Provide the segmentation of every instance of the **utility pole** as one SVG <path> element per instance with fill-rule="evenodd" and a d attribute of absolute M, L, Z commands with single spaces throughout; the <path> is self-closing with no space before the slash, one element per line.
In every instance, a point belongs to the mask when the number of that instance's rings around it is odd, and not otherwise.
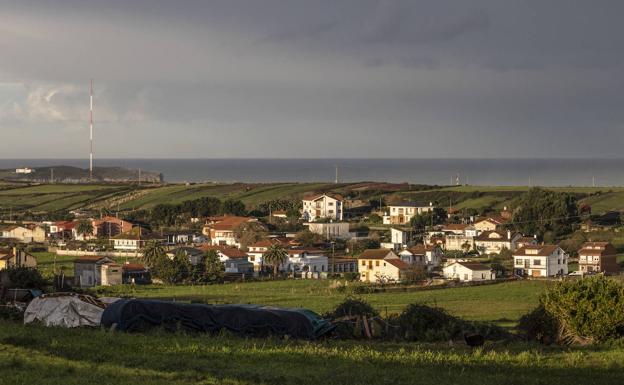
<path fill-rule="evenodd" d="M 54 170 L 52 167 L 50 170 L 50 182 L 51 184 L 54 183 Z"/>
<path fill-rule="evenodd" d="M 596 187 L 595 180 L 595 176 L 592 176 L 592 187 Z"/>
<path fill-rule="evenodd" d="M 335 165 L 335 184 L 338 184 L 339 183 L 338 170 L 338 165 Z"/>
<path fill-rule="evenodd" d="M 141 183 L 141 168 L 139 168 L 138 171 L 138 184 L 140 187 Z"/>

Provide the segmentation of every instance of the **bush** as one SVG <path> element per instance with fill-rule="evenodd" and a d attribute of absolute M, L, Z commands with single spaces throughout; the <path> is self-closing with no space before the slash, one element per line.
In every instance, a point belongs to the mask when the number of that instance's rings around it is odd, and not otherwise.
<path fill-rule="evenodd" d="M 575 281 L 565 281 L 557 283 L 542 296 L 540 302 L 544 309 L 545 314 L 555 320 L 561 327 L 561 334 L 558 338 L 564 342 L 582 341 L 593 342 L 599 342 L 624 336 L 624 286 L 615 280 L 601 276 L 596 276 Z"/>
<path fill-rule="evenodd" d="M 525 337 L 530 340 L 535 340 L 547 344 L 557 341 L 559 329 L 559 324 L 554 318 L 547 313 L 543 305 L 540 304 L 539 306 L 529 313 L 521 317 L 518 324 L 518 329 L 525 334 Z"/>
<path fill-rule="evenodd" d="M 50 283 L 44 279 L 41 274 L 37 269 L 26 267 L 13 267 L 6 269 L 9 279 L 11 288 L 39 289 L 42 290 Z"/>
<path fill-rule="evenodd" d="M 352 297 L 347 297 L 343 302 L 338 305 L 334 310 L 326 315 L 327 318 L 337 319 L 342 317 L 357 316 L 362 316 L 373 317 L 378 315 L 378 312 L 370 305 L 366 302 L 358 298 Z"/>
<path fill-rule="evenodd" d="M 408 341 L 422 341 L 427 342 L 452 340 L 463 336 L 463 326 L 460 320 L 450 315 L 440 308 L 435 308 L 420 304 L 410 304 L 399 316 L 396 321 L 399 328 L 399 337 Z"/>

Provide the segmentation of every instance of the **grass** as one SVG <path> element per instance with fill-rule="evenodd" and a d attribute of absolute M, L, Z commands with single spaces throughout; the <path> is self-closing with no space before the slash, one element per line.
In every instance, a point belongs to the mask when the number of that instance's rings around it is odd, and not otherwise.
<path fill-rule="evenodd" d="M 544 281 L 516 281 L 491 285 L 428 290 L 390 291 L 357 295 L 383 313 L 400 313 L 407 304 L 418 302 L 442 307 L 448 310 L 451 314 L 472 320 L 489 321 L 511 326 L 521 316 L 536 306 L 538 298 L 546 286 Z M 111 287 L 101 287 L 97 289 L 100 294 L 108 296 L 124 296 L 191 301 L 214 304 L 219 303 L 248 303 L 289 307 L 305 307 L 320 313 L 330 311 L 348 295 L 330 287 L 331 282 L 324 280 L 284 280 L 282 281 L 238 283 L 219 285 L 195 286 L 177 286 L 159 285 L 137 286 L 124 285 Z"/>
<path fill-rule="evenodd" d="M 520 384 L 573 383 L 614 384 L 624 382 L 624 349 L 621 343 L 593 347 L 571 348 L 545 347 L 522 343 L 512 343 L 505 345 L 488 345 L 483 349 L 471 350 L 462 344 L 429 344 L 324 340 L 315 342 L 274 339 L 253 339 L 224 335 L 191 335 L 156 332 L 143 335 L 115 333 L 97 329 L 62 329 L 0 321 L 0 364 L 3 384 L 71 385 L 76 384 L 135 384 L 140 381 L 149 384 L 326 384 L 466 384 Z"/>
<path fill-rule="evenodd" d="M 12 208 L 15 213 L 26 210 L 38 212 L 76 209 L 85 207 L 92 208 L 149 209 L 160 203 L 178 203 L 203 197 L 216 197 L 220 199 L 235 199 L 243 201 L 249 208 L 273 199 L 299 199 L 307 193 L 318 191 L 335 191 L 345 194 L 353 189 L 358 190 L 367 189 L 360 183 L 335 184 L 321 183 L 259 183 L 250 184 L 242 183 L 224 184 L 205 183 L 191 185 L 177 184 L 139 187 L 133 184 L 90 185 L 86 184 L 20 185 L 0 185 L 0 207 L 3 212 Z M 469 208 L 476 209 L 500 208 L 510 203 L 516 197 L 528 190 L 528 186 L 454 186 L 415 191 L 409 189 L 389 190 L 385 192 L 389 199 L 411 199 L 424 202 L 438 201 L 445 207 L 450 197 L 454 208 L 459 209 Z M 624 209 L 624 188 L 612 187 L 549 187 L 549 189 L 578 194 L 582 201 L 591 204 L 594 213 Z M 601 194 L 583 197 L 600 191 Z M 479 196 L 475 196 L 474 192 L 480 192 Z"/>

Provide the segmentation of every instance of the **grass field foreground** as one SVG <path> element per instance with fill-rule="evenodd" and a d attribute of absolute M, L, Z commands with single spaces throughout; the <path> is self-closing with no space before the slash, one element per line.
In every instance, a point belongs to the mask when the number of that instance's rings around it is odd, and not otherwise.
<path fill-rule="evenodd" d="M 99 330 L 48 328 L 36 325 L 26 326 L 8 321 L 0 321 L 0 364 L 3 384 L 73 385 L 78 384 L 159 384 L 387 384 L 395 385 L 410 384 L 543 384 L 547 383 L 592 384 L 615 384 L 624 382 L 624 350 L 621 343 L 583 348 L 544 347 L 526 343 L 492 344 L 473 350 L 462 344 L 428 344 L 323 340 L 315 342 L 275 339 L 247 339 L 230 335 L 191 335 L 156 332 L 140 335 Z"/>

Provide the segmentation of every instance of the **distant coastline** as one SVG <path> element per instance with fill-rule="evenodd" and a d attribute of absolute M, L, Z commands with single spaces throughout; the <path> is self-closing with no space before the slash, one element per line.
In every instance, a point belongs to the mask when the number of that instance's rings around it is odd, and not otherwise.
<path fill-rule="evenodd" d="M 154 171 L 162 173 L 165 181 L 178 183 L 193 182 L 334 182 L 336 167 L 338 165 L 338 180 L 343 182 L 374 181 L 399 183 L 404 182 L 435 185 L 463 184 L 501 186 L 530 185 L 553 186 L 624 186 L 624 159 L 508 159 L 361 159 L 259 159 L 242 158 L 238 159 L 96 159 L 95 166 L 108 168 L 119 167 L 134 170 Z M 85 169 L 88 165 L 87 159 L 0 159 L 0 170 L 22 167 L 46 167 L 63 165 Z"/>

